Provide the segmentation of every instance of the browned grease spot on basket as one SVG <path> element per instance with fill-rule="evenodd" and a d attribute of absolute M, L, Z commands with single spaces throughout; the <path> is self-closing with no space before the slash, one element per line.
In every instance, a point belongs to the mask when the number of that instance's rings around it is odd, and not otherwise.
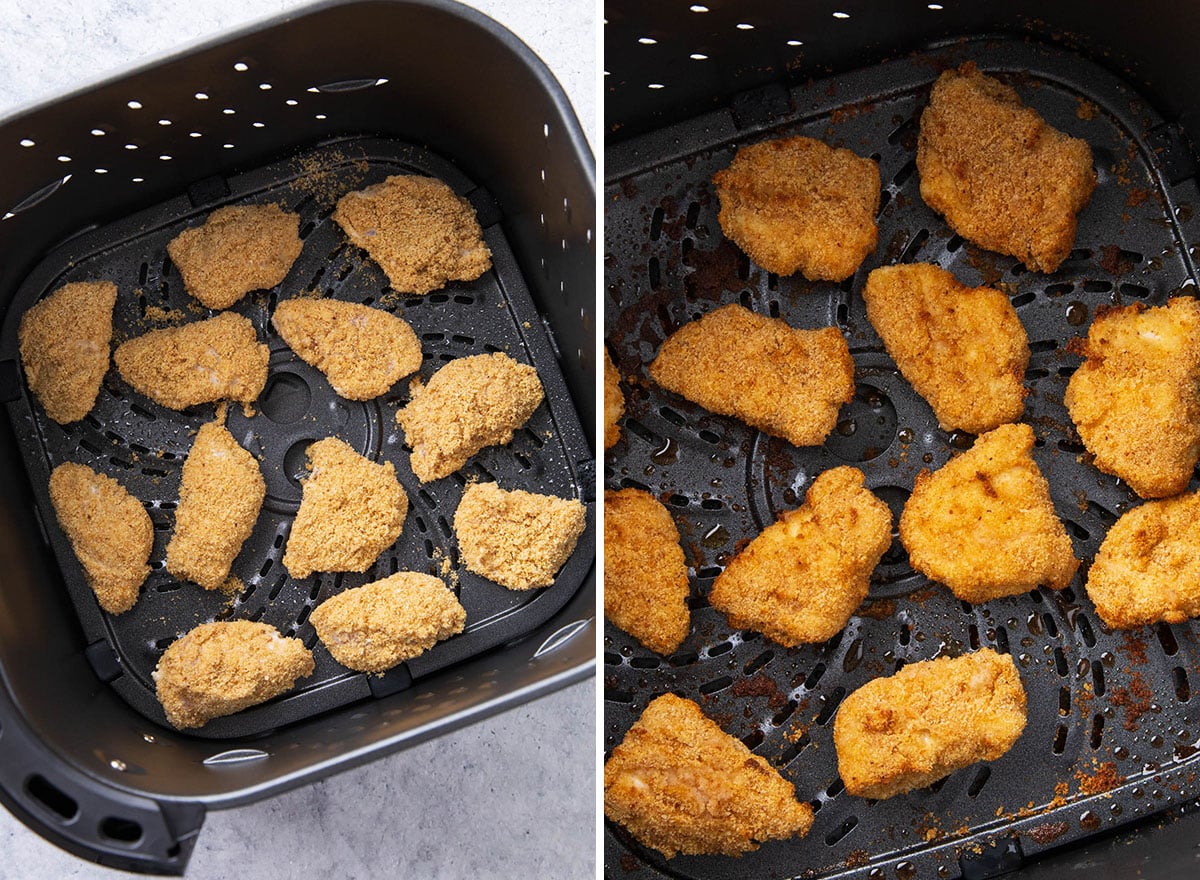
<path fill-rule="evenodd" d="M 1034 827 L 1029 831 L 1029 836 L 1036 842 L 1041 845 L 1047 845 L 1070 830 L 1069 823 L 1059 821 L 1041 824 Z"/>
<path fill-rule="evenodd" d="M 1141 717 L 1149 710 L 1153 700 L 1153 693 L 1140 675 L 1135 673 L 1132 677 L 1129 687 L 1121 687 L 1114 689 L 1112 696 L 1112 703 L 1124 710 L 1123 728 L 1128 731 L 1136 731 Z"/>
<path fill-rule="evenodd" d="M 1106 272 L 1111 275 L 1117 276 L 1129 273 L 1134 265 L 1126 258 L 1122 257 L 1121 247 L 1114 245 L 1107 245 L 1100 248 L 1099 266 Z"/>
<path fill-rule="evenodd" d="M 1126 630 L 1122 635 L 1122 642 L 1121 649 L 1133 666 L 1143 666 L 1147 664 L 1146 643 L 1138 633 Z"/>
<path fill-rule="evenodd" d="M 736 681 L 731 688 L 732 693 L 739 698 L 768 696 L 768 704 L 771 709 L 776 710 L 780 709 L 788 703 L 788 697 L 780 691 L 776 683 L 764 674 L 760 672 L 753 676 Z"/>
<path fill-rule="evenodd" d="M 1109 791 L 1123 784 L 1125 779 L 1117 770 L 1116 763 L 1111 761 L 1100 763 L 1093 761 L 1095 768 L 1095 773 L 1089 774 L 1081 770 L 1076 771 L 1075 776 L 1081 792 L 1086 795 L 1094 795 Z"/>
<path fill-rule="evenodd" d="M 638 870 L 640 866 L 638 859 L 629 853 L 622 853 L 620 857 L 620 863 L 621 867 L 627 874 Z"/>
<path fill-rule="evenodd" d="M 854 850 L 850 852 L 845 861 L 845 866 L 852 869 L 862 867 L 869 863 L 870 857 L 869 853 L 864 850 Z"/>
<path fill-rule="evenodd" d="M 1149 198 L 1151 194 L 1149 190 L 1139 187 L 1134 187 L 1130 190 L 1125 203 L 1127 207 L 1131 208 L 1139 206 Z"/>
<path fill-rule="evenodd" d="M 894 616 L 896 609 L 896 602 L 891 599 L 883 599 L 885 600 L 868 601 L 863 603 L 856 611 L 856 616 L 868 618 L 876 620 L 883 620 L 888 619 Z"/>

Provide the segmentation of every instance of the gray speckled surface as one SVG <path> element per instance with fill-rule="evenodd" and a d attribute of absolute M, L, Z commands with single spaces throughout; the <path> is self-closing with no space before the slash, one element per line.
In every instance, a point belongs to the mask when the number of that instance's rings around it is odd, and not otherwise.
<path fill-rule="evenodd" d="M 379 877 L 594 877 L 595 805 L 594 797 L 595 685 L 588 681 L 422 745 L 296 791 L 249 806 L 210 814 L 193 855 L 188 878 L 272 878 L 290 876 L 289 865 L 309 876 L 354 880 Z M 129 63 L 303 5 L 283 0 L 78 0 L 69 7 L 30 0 L 0 1 L 0 115 L 89 81 Z M 473 0 L 472 4 L 508 26 L 544 59 L 569 94 L 592 144 L 596 146 L 595 13 L 591 0 Z M 120 873 L 85 863 L 47 843 L 0 809 L 0 880 L 36 878 L 114 878 Z"/>

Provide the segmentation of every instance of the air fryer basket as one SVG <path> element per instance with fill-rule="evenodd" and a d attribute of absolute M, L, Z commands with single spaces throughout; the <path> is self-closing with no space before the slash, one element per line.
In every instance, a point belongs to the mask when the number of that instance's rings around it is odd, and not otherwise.
<path fill-rule="evenodd" d="M 136 280 L 144 301 L 118 315 L 117 328 L 138 329 L 145 305 L 182 305 L 177 275 L 163 262 L 162 246 L 175 228 L 233 200 L 283 200 L 301 212 L 308 239 L 291 282 L 365 302 L 385 295 L 377 266 L 337 243 L 320 190 L 343 189 L 406 170 L 435 174 L 472 199 L 497 259 L 494 274 L 431 296 L 397 303 L 423 337 L 425 377 L 446 357 L 502 348 L 539 367 L 548 393 L 542 421 L 518 437 L 510 460 L 479 456 L 477 477 L 498 476 L 506 486 L 532 472 L 547 490 L 594 502 L 593 424 L 576 416 L 594 412 L 594 190 L 591 155 L 564 94 L 539 60 L 509 32 L 473 10 L 448 2 L 380 2 L 324 3 L 204 45 L 0 122 L 0 149 L 7 171 L 0 186 L 0 323 L 22 311 L 44 290 L 94 270 Z M 57 458 L 96 455 L 104 470 L 168 501 L 175 489 L 180 441 L 211 413 L 158 413 L 110 384 L 92 421 L 65 432 L 48 426 L 39 438 L 0 419 L 0 680 L 0 800 L 39 833 L 84 857 L 129 870 L 182 873 L 206 810 L 250 801 L 434 736 L 586 676 L 593 667 L 595 587 L 590 533 L 554 588 L 514 600 L 460 575 L 462 590 L 482 601 L 471 649 L 429 655 L 386 677 L 349 676 L 332 665 L 313 676 L 320 686 L 206 730 L 222 741 L 180 734 L 145 719 L 156 715 L 144 679 L 162 640 L 221 609 L 194 607 L 171 621 L 170 591 L 143 597 L 166 603 L 156 616 L 106 620 L 82 603 L 77 617 L 67 587 L 82 596 L 68 564 L 60 565 L 37 513 L 45 467 Z M 461 481 L 409 485 L 411 542 L 375 569 L 435 567 Z M 273 591 L 291 615 L 278 623 L 308 638 L 307 607 L 356 579 L 324 580 L 313 593 L 277 583 L 278 550 L 270 541 L 243 554 L 260 583 L 243 599 L 263 605 Z M 294 381 L 262 407 L 278 406 L 278 430 L 264 433 L 264 472 L 282 525 L 296 485 L 271 457 L 309 439 L 288 428 Z M 404 400 L 402 392 L 347 424 L 365 445 L 398 462 L 403 457 L 389 411 Z M 273 374 L 297 374 L 315 399 L 327 383 L 280 347 L 273 355 Z M 0 397 L 18 410 L 24 405 L 19 367 L 9 353 L 0 360 Z M 262 326 L 271 303 L 250 298 L 241 308 Z M 229 425 L 244 442 L 253 428 L 236 409 Z M 235 604 L 228 613 L 241 617 L 284 612 Z"/>

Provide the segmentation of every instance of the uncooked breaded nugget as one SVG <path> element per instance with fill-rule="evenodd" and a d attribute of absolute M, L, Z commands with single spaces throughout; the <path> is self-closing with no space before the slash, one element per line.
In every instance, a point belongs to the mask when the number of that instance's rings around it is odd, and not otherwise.
<path fill-rule="evenodd" d="M 919 789 L 975 762 L 997 760 L 1018 740 L 1026 724 L 1026 694 L 1012 657 L 986 648 L 956 658 L 946 657 L 908 664 L 894 675 L 873 680 L 844 698 L 833 724 L 840 776 L 849 795 L 880 799 Z"/>
<path fill-rule="evenodd" d="M 375 463 L 357 453 L 344 441 L 331 436 L 312 444 L 307 450 L 310 476 L 302 481 L 302 499 L 287 542 L 283 563 L 293 578 L 304 578 L 315 572 L 364 572 L 399 537 L 408 509 L 408 500 L 397 479 L 392 462 Z"/>
<path fill-rule="evenodd" d="M 83 568 L 85 580 L 95 593 L 102 608 L 112 614 L 120 614 L 132 608 L 138 597 L 140 588 L 150 571 L 148 563 L 154 539 L 152 522 L 143 505 L 115 480 L 80 464 L 68 462 L 56 467 L 50 475 L 49 494 L 58 520 Z"/>
<path fill-rule="evenodd" d="M 163 406 L 178 410 L 194 405 L 227 399 L 249 404 L 256 400 L 267 382 L 269 347 L 258 342 L 253 324 L 246 318 L 230 312 L 223 312 L 210 319 L 151 331 L 122 343 L 116 350 L 114 359 L 123 379 L 135 389 Z"/>
<path fill-rule="evenodd" d="M 986 287 L 971 288 L 959 283 L 951 273 L 929 263 L 882 267 L 871 271 L 863 291 L 868 317 L 905 378 L 932 407 L 942 429 L 949 431 L 959 429 L 978 434 L 1022 417 L 1026 392 L 1023 381 L 1030 357 L 1027 334 L 1006 293 Z"/>
<path fill-rule="evenodd" d="M 1095 467 L 1124 480 L 1143 498 L 1167 497 L 1185 490 L 1200 456 L 1200 302 L 1190 297 L 1171 298 L 1166 306 L 1146 309 L 1141 303 L 1098 313 L 1081 348 L 1086 359 L 1071 377 L 1063 400 L 1084 444 L 1094 456 Z"/>
<path fill-rule="evenodd" d="M 424 387 L 414 387 L 410 403 L 396 414 L 396 421 L 404 431 L 407 444 L 412 447 L 411 468 L 420 481 L 426 482 L 448 476 L 465 465 L 469 458 L 487 446 L 508 444 L 512 439 L 514 431 L 526 423 L 543 399 L 544 393 L 535 369 L 499 352 L 456 359 L 439 369 Z"/>
<path fill-rule="evenodd" d="M 605 491 L 604 550 L 604 613 L 613 624 L 632 635 L 649 649 L 664 655 L 676 650 L 689 632 L 690 613 L 686 602 L 689 592 L 687 568 L 678 530 L 667 509 L 655 498 L 645 491 L 629 488 L 617 492 Z"/>
<path fill-rule="evenodd" d="M 880 201 L 880 177 L 877 163 L 845 149 L 835 149 L 817 140 L 799 136 L 756 143 L 739 149 L 730 166 L 713 176 L 720 202 L 719 222 L 724 233 L 766 271 L 785 276 L 799 271 L 810 280 L 841 281 L 851 276 L 877 245 L 876 215 Z"/>
<path fill-rule="evenodd" d="M 914 569 L 948 586 L 959 599 L 975 603 L 1030 591 L 1041 585 L 1060 590 L 1070 583 L 1078 567 L 1071 542 L 1053 506 L 1048 485 L 1030 452 L 1034 443 L 1034 433 L 1027 424 L 1009 424 L 978 437 L 973 446 L 933 473 L 921 470 L 901 516 L 898 532 Z"/>
<path fill-rule="evenodd" d="M 183 466 L 173 535 L 166 549 L 166 565 L 168 572 L 177 578 L 194 582 L 209 590 L 221 588 L 227 581 L 232 563 L 255 526 L 265 495 L 265 482 L 255 458 L 240 446 L 220 421 L 202 424 Z"/>
<path fill-rule="evenodd" d="M 83 418 L 93 408 L 109 363 L 113 311 L 117 295 L 117 287 L 109 282 L 78 282 L 64 285 L 33 306 L 22 316 L 19 328 L 19 350 L 28 383 L 49 417 L 60 424 L 67 424 Z"/>
<path fill-rule="evenodd" d="M 1031 271 L 1054 272 L 1073 248 L 1078 212 L 1086 205 L 1097 183 L 1090 147 L 1084 140 L 1070 137 L 1046 124 L 1038 113 L 1023 106 L 1014 89 L 978 71 L 971 61 L 954 70 L 943 72 L 932 89 L 930 104 L 922 113 L 917 156 L 921 197 L 930 207 L 944 215 L 954 232 L 981 247 L 1016 257 Z"/>
<path fill-rule="evenodd" d="M 813 822 L 812 806 L 797 799 L 793 785 L 781 776 L 764 758 L 752 753 L 741 741 L 723 732 L 694 702 L 668 693 L 652 701 L 612 753 L 604 768 L 604 811 L 607 818 L 624 826 L 638 841 L 670 858 L 679 853 L 737 855 L 756 850 L 762 842 L 807 834 Z"/>
<path fill-rule="evenodd" d="M 298 215 L 282 210 L 277 204 L 262 205 L 239 205 L 222 208 L 209 215 L 203 225 L 185 230 L 167 244 L 168 254 L 182 276 L 187 292 L 208 308 L 215 310 L 227 309 L 252 290 L 273 288 L 282 282 L 301 253 L 302 242 L 298 234 L 300 219 Z"/>
<path fill-rule="evenodd" d="M 845 339 L 837 328 L 828 327 L 817 330 L 796 330 L 781 320 L 760 316 L 737 304 L 724 306 L 678 329 L 664 343 L 648 370 L 652 378 L 663 387 L 718 414 L 733 416 L 762 431 L 783 438 L 797 446 L 821 445 L 835 425 L 840 406 L 854 399 L 854 365 Z"/>
<path fill-rule="evenodd" d="M 854 467 L 842 466 L 821 473 L 809 488 L 803 507 L 784 513 L 779 521 L 767 527 L 740 552 L 716 579 L 708 597 L 711 605 L 724 613 L 732 626 L 756 630 L 787 647 L 826 641 L 842 630 L 868 593 L 870 576 L 891 543 L 892 516 L 887 505 L 864 486 L 864 474 Z"/>
<path fill-rule="evenodd" d="M 416 175 L 397 175 L 361 191 L 349 193 L 340 199 L 333 217 L 341 226 L 353 244 L 364 249 L 384 270 L 394 290 L 405 293 L 424 294 L 442 287 L 450 280 L 473 281 L 491 267 L 491 254 L 485 242 L 475 212 L 467 200 L 458 196 L 443 181 Z"/>
<path fill-rule="evenodd" d="M 1200 491 L 1164 500 L 1146 503 L 1123 514 L 1107 533 L 1088 573 L 1086 590 L 1102 620 L 1111 628 L 1131 628 L 1160 621 L 1179 623 L 1200 615 Z"/>
<path fill-rule="evenodd" d="M 416 371 L 421 366 L 422 356 L 420 342 L 409 324 L 389 312 L 363 305 L 335 300 L 303 297 L 280 302 L 272 317 L 272 323 L 286 344 L 302 359 L 322 372 L 338 395 L 351 400 L 368 400 L 383 394 L 398 380 Z"/>
<path fill-rule="evenodd" d="M 552 585 L 558 571 L 571 555 L 585 527 L 585 506 L 577 500 L 531 493 L 521 490 L 507 491 L 500 489 L 496 483 L 467 485 L 454 517 L 454 529 L 464 564 L 471 571 L 510 589 L 525 590 Z"/>
<path fill-rule="evenodd" d="M 299 639 L 284 637 L 273 627 L 265 623 L 238 620 L 206 623 L 196 627 L 171 644 L 162 655 L 152 676 L 156 683 L 157 696 L 171 724 L 180 729 L 200 727 L 214 718 L 231 714 L 266 701 L 291 689 L 298 679 L 311 675 L 315 666 L 312 654 Z"/>
<path fill-rule="evenodd" d="M 322 642 L 338 662 L 354 671 L 382 672 L 421 654 L 438 642 L 463 631 L 467 614 L 452 591 L 438 577 L 412 572 L 399 572 L 384 579 L 345 591 L 324 601 L 313 610 L 310 620 Z"/>
<path fill-rule="evenodd" d="M 624 399 L 620 387 L 620 376 L 608 353 L 606 348 L 604 354 L 604 423 L 605 427 L 604 444 L 606 449 L 616 444 L 620 437 L 620 427 L 618 423 L 624 412 Z"/>

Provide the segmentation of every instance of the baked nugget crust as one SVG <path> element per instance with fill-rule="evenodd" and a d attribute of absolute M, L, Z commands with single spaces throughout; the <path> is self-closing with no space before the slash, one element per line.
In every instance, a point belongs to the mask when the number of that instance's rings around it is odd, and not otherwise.
<path fill-rule="evenodd" d="M 1043 585 L 1058 590 L 1068 586 L 1079 566 L 1068 535 L 1053 506 L 1047 482 L 1030 454 L 1035 439 L 1032 429 L 1026 424 L 1007 424 L 979 437 L 971 449 L 962 453 L 934 473 L 921 470 L 900 519 L 899 534 L 914 569 L 948 586 L 959 599 L 975 603 L 1026 592 Z"/>
<path fill-rule="evenodd" d="M 970 288 L 959 283 L 951 273 L 931 264 L 909 264 L 875 269 L 869 275 L 863 293 L 869 319 L 906 380 L 932 406 L 941 428 L 948 431 L 959 429 L 978 434 L 1020 418 L 1024 408 L 1024 374 L 1030 359 L 1027 334 L 1013 306 L 1004 292 L 985 287 Z"/>
<path fill-rule="evenodd" d="M 637 638 L 647 648 L 664 655 L 674 652 L 689 633 L 690 613 L 686 602 L 689 592 L 687 568 L 678 530 L 667 509 L 655 498 L 645 491 L 630 488 L 605 492 L 604 547 L 604 613 L 613 624 Z"/>
<path fill-rule="evenodd" d="M 870 575 L 891 543 L 892 518 L 889 507 L 864 486 L 864 475 L 854 467 L 842 466 L 821 473 L 809 488 L 803 507 L 783 514 L 779 521 L 767 527 L 729 563 L 716 579 L 708 597 L 711 605 L 724 613 L 732 626 L 758 631 L 786 647 L 826 641 L 840 631 L 868 594 Z"/>
<path fill-rule="evenodd" d="M 1089 144 L 1048 126 L 1037 112 L 1023 106 L 1014 89 L 978 71 L 971 61 L 954 70 L 943 72 L 933 87 L 930 102 L 921 117 L 917 161 L 922 199 L 943 216 L 956 233 L 981 247 L 1016 257 L 1031 271 L 1054 272 L 1071 251 L 1076 233 L 1078 212 L 1086 205 L 1097 183 Z"/>
<path fill-rule="evenodd" d="M 33 306 L 22 316 L 18 332 L 20 356 L 29 385 L 49 417 L 60 424 L 67 424 L 83 418 L 93 407 L 109 364 L 112 333 L 112 317 L 118 291 L 112 282 L 78 282 L 64 285 Z"/>
<path fill-rule="evenodd" d="M 604 348 L 604 445 L 606 449 L 616 444 L 620 438 L 621 429 L 618 423 L 624 412 L 625 407 L 623 394 L 620 388 L 620 376 L 608 353 Z"/>
<path fill-rule="evenodd" d="M 811 805 L 797 800 L 793 786 L 763 758 L 752 753 L 743 743 L 722 731 L 695 703 L 668 693 L 652 701 L 612 753 L 604 767 L 604 811 L 607 818 L 624 826 L 638 841 L 670 858 L 679 853 L 737 855 L 758 849 L 761 842 L 807 835 L 814 819 Z"/>
<path fill-rule="evenodd" d="M 1086 589 L 1100 616 L 1110 628 L 1130 628 L 1160 621 L 1179 623 L 1200 615 L 1200 491 L 1164 500 L 1146 503 L 1123 514 L 1109 530 L 1089 570 Z"/>
<path fill-rule="evenodd" d="M 737 304 L 724 306 L 678 329 L 664 342 L 648 371 L 660 386 L 716 413 L 736 417 L 751 426 L 800 446 L 821 445 L 835 426 L 840 406 L 854 399 L 854 365 L 845 339 L 837 328 L 828 327 L 817 330 L 795 330 L 781 320 L 760 316 Z"/>
<path fill-rule="evenodd" d="M 1170 298 L 1166 306 L 1147 309 L 1140 304 L 1111 309 L 1096 316 L 1080 351 L 1086 358 L 1070 379 L 1063 399 L 1084 444 L 1094 456 L 1095 467 L 1124 480 L 1143 498 L 1167 497 L 1185 490 L 1200 456 L 1200 301 L 1187 297 Z"/>
<path fill-rule="evenodd" d="M 881 193 L 878 164 L 844 149 L 834 149 L 818 140 L 799 136 L 756 143 L 738 150 L 730 166 L 713 176 L 720 202 L 719 222 L 724 233 L 766 271 L 785 276 L 799 271 L 810 280 L 842 281 L 853 274 L 866 256 L 875 250 L 878 233 L 876 219 Z"/>
<path fill-rule="evenodd" d="M 986 648 L 957 658 L 946 657 L 909 664 L 892 676 L 875 679 L 847 696 L 839 708 L 833 727 L 840 776 L 849 794 L 878 800 L 921 788 L 975 762 L 995 760 L 1007 752 L 1021 735 L 1026 723 L 1026 695 L 1013 659 Z"/>

